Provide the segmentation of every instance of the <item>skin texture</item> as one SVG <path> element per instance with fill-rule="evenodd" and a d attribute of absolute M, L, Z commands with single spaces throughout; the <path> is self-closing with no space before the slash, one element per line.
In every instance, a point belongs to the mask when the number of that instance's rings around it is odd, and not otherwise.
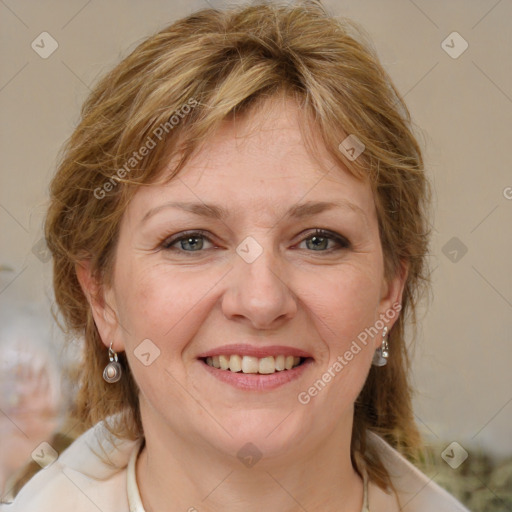
<path fill-rule="evenodd" d="M 245 119 L 225 123 L 220 130 L 170 183 L 139 188 L 124 214 L 116 253 L 113 286 L 107 290 L 91 280 L 86 261 L 78 269 L 80 281 L 91 298 L 95 320 L 105 345 L 126 353 L 141 393 L 140 398 L 146 445 L 137 462 L 137 477 L 145 510 L 216 510 L 275 511 L 315 510 L 358 511 L 362 505 L 362 482 L 350 463 L 350 441 L 354 404 L 370 369 L 373 352 L 382 343 L 380 334 L 371 339 L 306 406 L 296 399 L 327 371 L 361 333 L 401 299 L 405 275 L 386 282 L 375 205 L 369 183 L 360 181 L 328 160 L 311 158 L 302 142 L 296 105 L 289 98 L 271 101 Z M 283 345 L 307 351 L 314 359 L 299 378 L 270 391 L 240 390 L 213 377 L 197 356 L 206 351 L 232 342 L 258 346 Z M 169 207 L 160 208 L 143 221 L 149 211 L 171 201 L 214 203 L 228 209 L 229 216 L 220 221 Z M 284 215 L 291 206 L 310 201 L 348 201 L 358 208 L 340 207 L 300 219 L 289 219 Z M 133 351 L 147 338 L 161 351 L 149 367 L 140 362 Z M 261 256 L 248 264 L 235 250 L 250 235 L 262 249 Z M 161 247 L 172 235 L 201 228 L 208 237 L 174 243 L 174 250 Z M 250 441 L 262 458 L 250 468 L 242 464 L 236 453 Z M 323 228 L 350 240 L 350 247 L 343 247 L 333 239 L 313 241 L 314 228 Z"/>

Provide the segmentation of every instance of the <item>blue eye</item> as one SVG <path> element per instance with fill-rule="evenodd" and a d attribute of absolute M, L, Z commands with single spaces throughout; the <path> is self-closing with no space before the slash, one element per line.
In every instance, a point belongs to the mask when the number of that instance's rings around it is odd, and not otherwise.
<path fill-rule="evenodd" d="M 318 252 L 331 252 L 332 250 L 336 250 L 336 247 L 332 248 L 327 248 L 329 241 L 333 241 L 340 247 L 337 249 L 347 249 L 351 247 L 350 242 L 345 238 L 325 230 L 320 229 L 316 229 L 314 232 L 304 239 L 301 243 L 305 242 L 308 247 L 308 241 L 311 241 L 308 248 L 312 248 L 313 251 Z"/>
<path fill-rule="evenodd" d="M 321 229 L 317 229 L 301 241 L 302 243 L 306 242 L 307 248 L 315 252 L 331 252 L 336 250 L 347 249 L 351 247 L 350 243 L 346 238 L 331 232 Z M 171 250 L 188 253 L 203 252 L 205 241 L 213 245 L 212 241 L 201 231 L 192 231 L 182 233 L 178 236 L 174 236 L 165 240 L 160 246 L 167 250 Z M 339 247 L 329 247 L 329 242 L 334 242 Z"/>
<path fill-rule="evenodd" d="M 211 240 L 202 233 L 204 232 L 196 231 L 191 232 L 186 232 L 178 237 L 173 237 L 164 241 L 162 245 L 163 249 L 180 249 L 186 252 L 200 252 L 204 245 L 204 240 Z M 179 242 L 181 247 L 177 248 L 172 247 Z M 187 247 L 192 249 L 190 251 Z"/>

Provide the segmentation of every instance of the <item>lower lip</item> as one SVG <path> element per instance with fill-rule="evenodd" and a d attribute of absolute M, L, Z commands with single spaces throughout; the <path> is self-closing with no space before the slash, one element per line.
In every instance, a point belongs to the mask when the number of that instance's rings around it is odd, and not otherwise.
<path fill-rule="evenodd" d="M 221 381 L 231 385 L 236 388 L 249 391 L 263 391 L 275 389 L 299 378 L 307 369 L 312 363 L 313 359 L 306 359 L 302 364 L 290 370 L 277 371 L 271 374 L 246 374 L 242 372 L 232 372 L 228 370 L 223 370 L 212 367 L 201 360 L 199 361 L 210 374 Z"/>

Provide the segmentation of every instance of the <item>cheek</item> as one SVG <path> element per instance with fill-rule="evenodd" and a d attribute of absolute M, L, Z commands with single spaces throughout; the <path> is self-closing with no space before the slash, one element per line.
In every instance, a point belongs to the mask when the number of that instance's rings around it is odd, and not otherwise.
<path fill-rule="evenodd" d="M 321 281 L 323 285 L 311 289 L 309 306 L 314 312 L 316 317 L 320 320 L 317 324 L 323 339 L 328 340 L 331 351 L 344 352 L 351 342 L 366 328 L 372 325 L 375 321 L 380 299 L 381 277 L 374 267 L 367 265 L 352 265 L 338 269 Z"/>
<path fill-rule="evenodd" d="M 162 265 L 143 265 L 136 261 L 127 263 L 120 269 L 116 296 L 120 329 L 129 365 L 145 402 L 157 411 L 164 407 L 185 406 L 188 397 L 179 383 L 184 382 L 185 376 L 184 369 L 180 364 L 182 351 L 193 334 L 192 330 L 197 328 L 196 322 L 192 321 L 194 305 L 205 292 L 198 288 L 191 277 L 169 269 Z"/>
<path fill-rule="evenodd" d="M 162 354 L 181 352 L 186 342 L 200 326 L 198 315 L 201 309 L 201 304 L 215 285 L 215 276 L 202 272 L 192 272 L 188 269 L 171 268 L 165 264 L 138 264 L 125 265 L 123 276 L 131 277 L 119 279 L 117 298 L 119 319 L 122 326 L 122 335 L 127 347 L 132 349 L 144 339 L 149 338 L 160 348 Z"/>
<path fill-rule="evenodd" d="M 306 407 L 310 407 L 323 418 L 323 426 L 327 435 L 335 426 L 340 417 L 352 414 L 352 407 L 365 383 L 370 368 L 373 351 L 372 345 L 369 341 L 365 344 L 357 338 L 365 329 L 374 324 L 379 303 L 381 282 L 377 267 L 353 264 L 338 269 L 330 275 L 330 279 L 322 280 L 323 290 L 317 288 L 308 306 L 313 312 L 312 318 L 315 323 L 315 328 L 322 340 L 324 349 L 321 356 L 321 361 L 315 374 L 298 396 L 298 401 Z"/>

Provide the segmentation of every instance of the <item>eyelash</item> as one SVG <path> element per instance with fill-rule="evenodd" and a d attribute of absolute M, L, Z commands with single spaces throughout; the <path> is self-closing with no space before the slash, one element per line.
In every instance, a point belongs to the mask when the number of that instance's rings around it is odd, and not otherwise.
<path fill-rule="evenodd" d="M 350 249 L 351 245 L 350 241 L 346 238 L 329 231 L 318 228 L 312 232 L 308 233 L 306 237 L 302 239 L 299 243 L 314 237 L 326 238 L 334 241 L 341 247 L 317 251 L 311 251 L 309 252 L 330 253 L 337 250 Z M 172 250 L 190 254 L 205 252 L 204 250 L 192 251 L 186 251 L 171 247 L 178 242 L 191 238 L 203 238 L 207 240 L 211 243 L 213 243 L 211 239 L 202 231 L 198 230 L 199 231 L 190 231 L 181 233 L 180 236 L 168 238 L 162 242 L 161 247 L 166 250 Z"/>

